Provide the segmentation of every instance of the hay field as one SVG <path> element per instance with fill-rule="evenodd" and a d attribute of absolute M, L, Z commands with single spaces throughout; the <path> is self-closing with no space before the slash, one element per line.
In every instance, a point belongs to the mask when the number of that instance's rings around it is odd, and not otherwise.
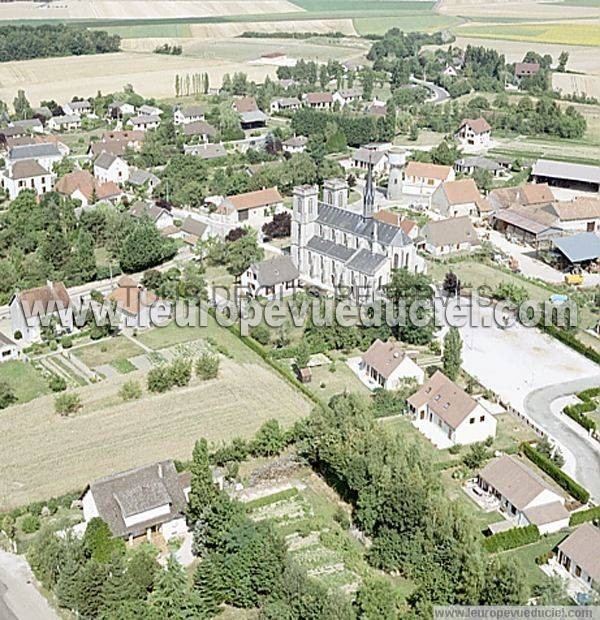
<path fill-rule="evenodd" d="M 553 88 L 559 90 L 565 94 L 572 94 L 581 95 L 583 94 L 600 99 L 600 75 L 580 75 L 560 73 L 553 73 L 552 80 Z"/>
<path fill-rule="evenodd" d="M 545 2 L 539 0 L 440 0 L 435 7 L 440 14 L 460 16 L 471 18 L 477 17 L 498 18 L 515 18 L 520 19 L 529 18 L 538 20 L 547 19 L 562 19 L 566 17 L 570 19 L 583 18 L 598 18 L 598 8 L 588 5 L 581 5 L 565 7 L 561 2 Z"/>
<path fill-rule="evenodd" d="M 209 441 L 218 443 L 236 436 L 250 437 L 268 418 L 276 418 L 286 427 L 311 411 L 312 404 L 260 362 L 242 364 L 223 358 L 219 378 L 206 382 L 195 380 L 187 387 L 174 390 L 163 395 L 144 395 L 141 400 L 123 404 L 117 394 L 120 384 L 132 378 L 144 381 L 144 373 L 137 372 L 78 390 L 84 404 L 82 412 L 70 419 L 61 419 L 53 412 L 53 397 L 46 396 L 24 405 L 3 410 L 0 415 L 0 451 L 2 466 L 0 481 L 0 510 L 82 487 L 91 479 L 160 459 L 172 458 L 189 459 L 195 439 L 205 435 Z"/>
<path fill-rule="evenodd" d="M 585 20 L 577 22 L 537 23 L 526 23 L 499 25 L 484 24 L 472 25 L 458 28 L 456 32 L 462 36 L 470 36 L 488 39 L 501 39 L 513 41 L 525 41 L 533 43 L 552 43 L 579 46 L 600 46 L 600 20 L 589 21 Z"/>
<path fill-rule="evenodd" d="M 301 8 L 286 0 L 130 0 L 126 2 L 114 0 L 60 0 L 54 3 L 22 2 L 0 3 L 0 20 L 41 19 L 78 19 L 82 20 L 99 19 L 127 20 L 132 19 L 207 18 L 254 14 L 269 14 L 302 12 Z"/>
<path fill-rule="evenodd" d="M 251 80 L 263 81 L 266 75 L 274 76 L 276 68 L 271 66 L 261 66 L 245 65 L 241 67 L 239 63 L 216 58 L 198 59 L 164 55 L 123 52 L 112 54 L 14 61 L 0 64 L 0 100 L 12 101 L 18 89 L 24 89 L 32 105 L 39 105 L 41 100 L 54 99 L 58 101 L 69 100 L 76 95 L 85 97 L 95 95 L 99 90 L 105 93 L 121 90 L 125 84 L 131 84 L 136 91 L 147 97 L 165 98 L 173 96 L 175 75 L 207 72 L 213 85 L 221 84 L 223 74 L 243 70 Z"/>
<path fill-rule="evenodd" d="M 359 34 L 364 35 L 372 34 L 383 35 L 391 28 L 395 27 L 405 31 L 432 32 L 450 28 L 464 22 L 458 17 L 447 15 L 440 15 L 428 12 L 412 14 L 399 14 L 382 17 L 362 17 L 354 19 L 354 24 Z"/>

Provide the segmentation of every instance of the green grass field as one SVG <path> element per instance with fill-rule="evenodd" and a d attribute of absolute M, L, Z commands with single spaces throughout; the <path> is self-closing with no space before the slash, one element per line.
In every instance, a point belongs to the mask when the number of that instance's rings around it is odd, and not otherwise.
<path fill-rule="evenodd" d="M 336 12 L 351 13 L 360 12 L 367 12 L 391 14 L 401 11 L 411 11 L 428 10 L 432 9 L 435 4 L 434 2 L 402 0 L 370 0 L 366 2 L 362 0 L 292 0 L 293 4 L 311 13 Z"/>
<path fill-rule="evenodd" d="M 50 391 L 44 379 L 31 364 L 15 360 L 5 362 L 0 365 L 0 380 L 6 381 L 14 391 L 19 403 L 24 403 L 29 401 Z"/>
<path fill-rule="evenodd" d="M 131 357 L 144 354 L 144 350 L 123 336 L 119 336 L 108 341 L 104 341 L 79 348 L 72 352 L 90 368 L 105 364 L 114 364 Z"/>
<path fill-rule="evenodd" d="M 359 34 L 364 35 L 372 34 L 383 35 L 391 28 L 395 27 L 404 31 L 433 32 L 444 29 L 454 27 L 463 22 L 462 18 L 435 14 L 425 11 L 416 13 L 355 18 L 354 23 L 356 29 Z"/>

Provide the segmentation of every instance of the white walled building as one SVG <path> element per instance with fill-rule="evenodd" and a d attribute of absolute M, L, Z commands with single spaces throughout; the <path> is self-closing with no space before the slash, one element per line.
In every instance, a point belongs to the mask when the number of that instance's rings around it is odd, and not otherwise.
<path fill-rule="evenodd" d="M 16 162 L 3 171 L 1 180 L 2 188 L 6 190 L 11 201 L 14 199 L 24 190 L 32 190 L 39 196 L 52 190 L 54 179 L 54 174 L 50 172 L 43 167 L 35 160 L 21 160 Z"/>
<path fill-rule="evenodd" d="M 414 379 L 420 384 L 424 383 L 425 374 L 422 368 L 409 356 L 398 342 L 383 342 L 378 338 L 362 356 L 360 364 L 360 371 L 364 373 L 369 380 L 386 390 L 396 390 L 405 379 Z"/>
<path fill-rule="evenodd" d="M 585 586 L 599 588 L 600 584 L 600 529 L 590 523 L 584 523 L 558 545 L 557 562 Z"/>
<path fill-rule="evenodd" d="M 216 210 L 218 214 L 225 215 L 234 223 L 245 225 L 246 224 L 260 230 L 264 224 L 271 220 L 273 216 L 283 210 L 283 199 L 276 187 L 264 189 L 226 197 Z"/>
<path fill-rule="evenodd" d="M 241 277 L 241 283 L 243 290 L 253 297 L 282 298 L 290 294 L 297 288 L 299 275 L 298 270 L 289 256 L 283 255 L 252 264 Z"/>
<path fill-rule="evenodd" d="M 452 167 L 448 166 L 419 162 L 414 161 L 410 161 L 407 165 L 404 171 L 402 185 L 402 193 L 410 195 L 425 196 L 431 196 L 442 182 L 455 181 L 455 173 Z"/>
<path fill-rule="evenodd" d="M 117 156 L 104 152 L 99 156 L 94 163 L 94 175 L 100 182 L 113 182 L 119 184 L 127 182 L 129 178 L 129 166 L 125 160 Z"/>
<path fill-rule="evenodd" d="M 450 445 L 465 445 L 484 441 L 489 437 L 494 437 L 496 433 L 496 420 L 485 408 L 441 372 L 437 371 L 419 390 L 408 399 L 409 409 L 417 427 L 426 434 L 431 426 L 446 437 Z"/>
<path fill-rule="evenodd" d="M 476 119 L 464 119 L 461 123 L 458 131 L 456 137 L 460 144 L 465 147 L 472 147 L 482 149 L 491 147 L 491 127 L 484 117 L 480 117 Z"/>

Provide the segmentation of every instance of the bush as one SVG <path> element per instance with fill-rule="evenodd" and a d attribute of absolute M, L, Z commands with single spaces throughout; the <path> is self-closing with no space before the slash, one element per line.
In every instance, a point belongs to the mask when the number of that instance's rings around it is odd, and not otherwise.
<path fill-rule="evenodd" d="M 189 384 L 192 374 L 192 361 L 179 356 L 172 362 L 168 368 L 171 384 L 171 386 L 183 387 Z"/>
<path fill-rule="evenodd" d="M 251 328 L 249 333 L 251 337 L 262 345 L 265 346 L 269 344 L 271 338 L 271 334 L 269 328 L 265 325 L 261 323 L 261 324 Z"/>
<path fill-rule="evenodd" d="M 592 389 L 585 390 L 576 395 L 583 402 L 573 405 L 568 405 L 563 410 L 564 413 L 575 421 L 588 431 L 594 431 L 597 427 L 595 421 L 589 418 L 585 414 L 596 410 L 596 404 L 593 399 L 597 397 L 600 393 L 600 388 L 590 388 Z"/>
<path fill-rule="evenodd" d="M 589 500 L 589 492 L 566 474 L 549 458 L 545 455 L 539 452 L 529 444 L 525 443 L 520 446 L 525 455 L 535 464 L 547 474 L 574 498 L 585 505 Z"/>
<path fill-rule="evenodd" d="M 467 453 L 463 457 L 463 461 L 464 465 L 470 469 L 478 469 L 487 458 L 488 454 L 485 445 L 482 443 L 476 443 L 471 445 Z"/>
<path fill-rule="evenodd" d="M 71 336 L 63 336 L 60 341 L 61 345 L 64 349 L 68 349 L 72 347 L 73 345 L 73 340 Z"/>
<path fill-rule="evenodd" d="M 156 366 L 149 371 L 147 377 L 147 386 L 149 391 L 156 393 L 163 393 L 169 390 L 172 386 L 170 373 L 168 367 L 164 365 L 160 366 Z"/>
<path fill-rule="evenodd" d="M 569 525 L 571 526 L 575 526 L 585 522 L 594 521 L 600 518 L 600 506 L 595 506 L 595 507 L 585 510 L 574 512 L 571 515 Z"/>
<path fill-rule="evenodd" d="M 53 374 L 50 378 L 48 382 L 49 388 L 54 392 L 59 392 L 63 391 L 67 389 L 67 384 L 65 379 L 57 375 Z"/>
<path fill-rule="evenodd" d="M 298 490 L 294 487 L 280 492 L 259 498 L 245 503 L 244 505 L 247 511 L 255 510 L 274 503 L 287 500 L 298 495 Z"/>
<path fill-rule="evenodd" d="M 486 550 L 491 553 L 512 549 L 536 542 L 541 537 L 537 525 L 530 525 L 525 527 L 516 527 L 509 530 L 497 533 L 485 539 L 483 544 Z"/>
<path fill-rule="evenodd" d="M 196 373 L 199 378 L 203 380 L 207 380 L 215 378 L 218 376 L 219 366 L 220 362 L 218 356 L 205 352 L 199 358 L 196 363 Z"/>
<path fill-rule="evenodd" d="M 68 416 L 77 412 L 82 408 L 82 404 L 79 395 L 73 392 L 67 392 L 56 397 L 54 404 L 56 413 L 62 416 Z"/>
<path fill-rule="evenodd" d="M 119 395 L 123 401 L 127 401 L 136 400 L 140 398 L 142 394 L 142 389 L 139 382 L 131 380 L 124 383 L 119 391 Z"/>
<path fill-rule="evenodd" d="M 250 446 L 251 453 L 255 456 L 271 456 L 280 453 L 284 448 L 286 444 L 286 435 L 278 421 L 273 419 L 266 422 L 259 428 Z"/>
<path fill-rule="evenodd" d="M 22 532 L 26 534 L 31 534 L 39 530 L 40 526 L 40 519 L 36 515 L 28 514 L 22 518 L 19 525 Z"/>
<path fill-rule="evenodd" d="M 12 387 L 9 383 L 2 379 L 0 379 L 0 409 L 6 408 L 17 401 L 17 397 Z"/>
<path fill-rule="evenodd" d="M 333 518 L 345 531 L 350 527 L 350 520 L 345 510 L 340 506 L 338 506 L 335 511 Z"/>

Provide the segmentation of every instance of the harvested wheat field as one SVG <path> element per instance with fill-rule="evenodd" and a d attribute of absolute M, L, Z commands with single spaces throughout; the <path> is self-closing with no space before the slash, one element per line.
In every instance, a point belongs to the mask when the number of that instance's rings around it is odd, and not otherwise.
<path fill-rule="evenodd" d="M 117 20 L 140 19 L 198 18 L 255 14 L 267 14 L 290 13 L 302 11 L 298 6 L 285 0 L 131 0 L 127 2 L 112 0 L 61 0 L 61 3 L 17 2 L 0 3 L 0 20 L 35 19 L 113 19 Z"/>
<path fill-rule="evenodd" d="M 591 6 L 566 6 L 560 2 L 545 2 L 538 0 L 439 0 L 436 6 L 438 12 L 442 14 L 469 17 L 474 17 L 534 19 L 563 19 L 567 17 L 571 19 L 590 17 L 591 18 L 598 17 L 599 8 Z"/>
<path fill-rule="evenodd" d="M 565 94 L 586 95 L 592 97 L 600 98 L 600 75 L 580 75 L 560 73 L 553 73 L 552 78 L 552 82 L 553 88 L 560 91 Z"/>
<path fill-rule="evenodd" d="M 210 38 L 229 38 L 236 37 L 247 31 L 264 32 L 270 33 L 277 32 L 305 32 L 318 33 L 339 32 L 352 36 L 357 35 L 352 19 L 332 19 L 318 20 L 314 19 L 302 20 L 290 21 L 245 22 L 213 24 L 191 24 L 190 28 L 193 37 Z"/>
<path fill-rule="evenodd" d="M 144 372 L 133 373 L 78 390 L 83 403 L 83 411 L 71 418 L 61 418 L 54 414 L 52 397 L 42 397 L 25 405 L 12 407 L 0 412 L 0 453 L 2 457 L 2 472 L 0 476 L 0 510 L 83 487 L 91 479 L 160 459 L 171 458 L 186 459 L 190 457 L 195 440 L 203 436 L 213 443 L 229 440 L 236 436 L 249 437 L 268 419 L 276 418 L 285 426 L 308 414 L 313 405 L 291 386 L 268 368 L 256 356 L 257 363 L 239 363 L 223 358 L 218 379 L 205 382 L 194 379 L 189 387 L 176 389 L 162 395 L 144 394 L 141 400 L 123 404 L 118 395 L 119 386 L 127 380 L 137 379 L 144 384 Z"/>
<path fill-rule="evenodd" d="M 174 95 L 175 74 L 181 75 L 207 72 L 212 85 L 220 85 L 224 74 L 241 70 L 239 63 L 215 58 L 198 59 L 154 54 L 123 53 L 41 59 L 0 63 L 0 100 L 12 101 L 18 89 L 23 89 L 33 105 L 38 105 L 41 100 L 54 99 L 58 101 L 70 100 L 75 95 L 84 97 L 95 95 L 98 90 L 105 93 L 117 91 L 130 83 L 136 91 L 147 97 L 170 97 Z M 275 76 L 276 67 L 247 65 L 243 69 L 251 80 L 263 81 L 266 75 Z"/>

